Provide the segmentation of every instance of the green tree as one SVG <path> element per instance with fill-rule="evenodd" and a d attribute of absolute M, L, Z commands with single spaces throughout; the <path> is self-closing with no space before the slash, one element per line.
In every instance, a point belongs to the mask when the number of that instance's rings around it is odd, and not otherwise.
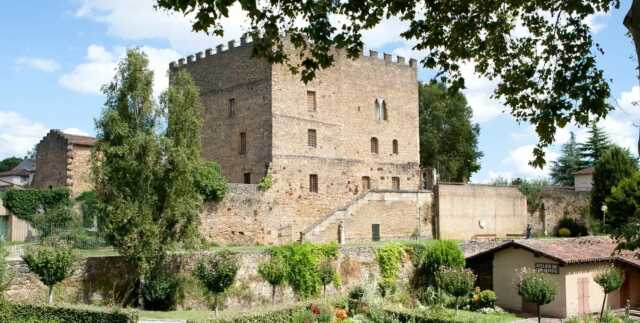
<path fill-rule="evenodd" d="M 412 255 L 412 260 L 415 270 L 414 269 L 413 285 L 419 288 L 423 288 L 427 286 L 436 286 L 436 282 L 435 275 L 441 267 L 454 268 L 460 268 L 465 266 L 465 260 L 464 255 L 457 242 L 450 240 L 437 240 L 426 244 L 420 243 L 414 245 Z"/>
<path fill-rule="evenodd" d="M 444 84 L 433 82 L 419 85 L 420 162 L 422 167 L 433 167 L 437 169 L 442 180 L 454 182 L 467 182 L 472 174 L 480 170 L 480 160 L 483 155 L 478 148 L 479 125 L 472 123 L 472 110 L 463 94 L 458 91 L 449 91 Z"/>
<path fill-rule="evenodd" d="M 551 165 L 551 171 L 550 175 L 554 184 L 563 186 L 572 187 L 575 185 L 574 178 L 574 173 L 588 165 L 584 162 L 580 153 L 578 144 L 575 138 L 575 134 L 571 131 L 569 141 L 562 146 L 561 154 L 557 161 L 553 161 Z"/>
<path fill-rule="evenodd" d="M 16 157 L 10 157 L 4 159 L 0 161 L 0 172 L 4 172 L 12 169 L 18 165 L 23 159 Z"/>
<path fill-rule="evenodd" d="M 612 188 L 616 186 L 624 179 L 632 175 L 638 170 L 636 162 L 629 151 L 618 146 L 610 146 L 597 161 L 594 166 L 593 183 L 591 194 L 591 203 L 590 207 L 593 218 L 597 220 L 603 219 L 603 213 L 601 208 L 605 200 L 612 192 Z M 612 227 L 607 223 L 602 227 L 607 231 Z"/>
<path fill-rule="evenodd" d="M 272 303 L 276 304 L 275 303 L 275 299 L 277 288 L 281 286 L 286 283 L 287 271 L 287 265 L 283 258 L 278 256 L 271 256 L 270 260 L 266 262 L 260 264 L 258 268 L 258 272 L 261 277 L 271 285 L 272 289 Z"/>
<path fill-rule="evenodd" d="M 128 51 L 124 60 L 120 63 L 114 80 L 102 89 L 107 98 L 102 114 L 96 123 L 97 139 L 93 170 L 96 178 L 96 195 L 100 212 L 104 216 L 106 236 L 109 242 L 135 266 L 140 282 L 139 289 L 143 290 L 145 280 L 153 267 L 164 259 L 167 251 L 180 246 L 189 247 L 196 242 L 200 210 L 203 202 L 201 178 L 206 165 L 201 158 L 200 134 L 202 123 L 198 91 L 189 75 L 185 71 L 172 74 L 169 89 L 161 96 L 160 107 L 156 104 L 152 96 L 153 74 L 148 67 L 148 57 L 138 49 Z M 162 132 L 159 127 L 166 123 L 166 131 Z M 140 296 L 139 300 L 142 306 L 143 300 Z"/>
<path fill-rule="evenodd" d="M 584 162 L 584 167 L 593 166 L 602 156 L 611 145 L 607 134 L 603 130 L 599 128 L 594 121 L 589 131 L 589 137 L 587 141 L 579 147 L 579 152 L 581 157 Z"/>
<path fill-rule="evenodd" d="M 42 283 L 48 287 L 48 303 L 53 304 L 53 289 L 55 285 L 71 275 L 74 258 L 70 248 L 61 244 L 45 244 L 29 248 L 23 258 L 30 270 L 37 275 Z"/>
<path fill-rule="evenodd" d="M 193 274 L 210 293 L 213 294 L 214 300 L 214 307 L 217 312 L 222 303 L 221 295 L 234 283 L 239 267 L 238 260 L 235 254 L 228 250 L 224 250 L 205 259 L 200 259 L 196 265 Z"/>
<path fill-rule="evenodd" d="M 620 249 L 635 250 L 640 247 L 640 232 L 637 227 L 640 227 L 640 173 L 636 172 L 631 176 L 621 181 L 617 186 L 613 188 L 610 196 L 606 198 L 605 203 L 607 206 L 607 223 L 611 234 L 619 243 Z"/>
<path fill-rule="evenodd" d="M 470 293 L 474 287 L 476 276 L 470 269 L 462 268 L 456 268 L 442 267 L 435 273 L 436 283 L 438 288 L 445 291 L 456 298 L 455 307 L 457 312 L 460 303 L 460 299 Z"/>
<path fill-rule="evenodd" d="M 622 271 L 618 269 L 613 266 L 611 266 L 601 273 L 597 275 L 594 279 L 595 282 L 603 288 L 604 294 L 603 302 L 600 315 L 600 320 L 602 321 L 605 306 L 607 297 L 608 294 L 620 288 L 624 282 L 624 275 Z"/>
<path fill-rule="evenodd" d="M 607 12 L 619 6 L 619 0 L 560 1 L 552 0 L 533 1 L 440 0 L 424 2 L 390 0 L 376 1 L 347 0 L 343 1 L 312 1 L 280 0 L 263 3 L 256 0 L 223 1 L 205 0 L 156 0 L 158 7 L 194 15 L 193 30 L 223 35 L 222 19 L 227 16 L 230 9 L 237 1 L 248 17 L 250 35 L 255 39 L 254 53 L 270 62 L 286 63 L 293 72 L 299 72 L 303 81 L 312 80 L 317 71 L 331 66 L 336 61 L 331 46 L 339 48 L 352 57 L 358 56 L 363 48 L 363 33 L 374 28 L 386 18 L 395 17 L 408 26 L 399 36 L 414 43 L 413 49 L 421 52 L 424 57 L 421 62 L 424 67 L 435 70 L 436 77 L 458 87 L 465 86 L 461 71 L 464 64 L 473 61 L 476 75 L 494 80 L 497 84 L 494 96 L 504 102 L 517 121 L 532 122 L 540 140 L 534 151 L 534 164 L 541 167 L 544 163 L 544 147 L 552 143 L 557 129 L 571 122 L 581 125 L 588 125 L 590 115 L 603 116 L 612 108 L 606 102 L 610 94 L 610 88 L 596 60 L 596 50 L 586 18 L 596 12 Z M 331 19 L 337 15 L 344 19 Z"/>
<path fill-rule="evenodd" d="M 541 314 L 540 307 L 551 302 L 555 299 L 556 291 L 556 287 L 548 276 L 544 274 L 530 271 L 523 271 L 520 277 L 520 281 L 518 287 L 518 292 L 527 302 L 536 304 L 537 310 L 538 322 L 541 323 Z"/>
<path fill-rule="evenodd" d="M 7 258 L 9 254 L 4 237 L 0 237 L 0 301 L 3 297 L 4 291 L 7 290 L 12 280 L 14 275 L 9 269 Z"/>

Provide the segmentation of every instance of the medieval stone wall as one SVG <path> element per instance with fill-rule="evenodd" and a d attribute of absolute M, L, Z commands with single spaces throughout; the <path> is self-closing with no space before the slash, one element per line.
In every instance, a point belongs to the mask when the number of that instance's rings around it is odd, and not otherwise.
<path fill-rule="evenodd" d="M 590 202 L 590 192 L 580 191 L 576 191 L 572 188 L 556 188 L 548 187 L 543 190 L 539 196 L 541 207 L 534 210 L 529 210 L 528 217 L 528 223 L 532 225 L 532 228 L 535 233 L 543 235 L 553 235 L 560 220 L 564 218 L 572 218 L 586 225 L 588 222 Z"/>
<path fill-rule="evenodd" d="M 436 196 L 437 210 L 437 229 L 439 239 L 450 239 L 463 240 L 475 238 L 505 238 L 511 235 L 517 235 L 521 236 L 525 234 L 527 223 L 527 208 L 526 197 L 515 187 L 502 187 L 486 185 L 476 185 L 438 184 Z"/>
<path fill-rule="evenodd" d="M 68 177 L 67 170 L 67 142 L 62 136 L 52 131 L 47 134 L 38 144 L 36 148 L 36 170 L 32 184 L 33 186 L 38 188 L 61 187 L 68 185 L 67 181 Z"/>
<path fill-rule="evenodd" d="M 245 173 L 251 174 L 251 183 L 257 183 L 265 174 L 267 165 L 271 160 L 271 67 L 268 63 L 251 57 L 252 45 L 243 43 L 239 45 L 230 42 L 226 48 L 219 46 L 216 52 L 199 53 L 199 57 L 190 56 L 187 62 L 183 62 L 180 68 L 184 68 L 191 74 L 200 90 L 200 95 L 204 108 L 204 126 L 202 132 L 203 155 L 205 159 L 218 161 L 221 165 L 222 173 L 230 182 L 243 183 Z M 240 133 L 246 133 L 246 153 L 241 153 Z M 230 115 L 230 100 L 234 102 L 234 114 Z M 174 71 L 177 65 L 172 65 Z"/>
<path fill-rule="evenodd" d="M 94 188 L 92 176 L 92 162 L 91 158 L 92 154 L 92 147 L 88 146 L 73 145 L 70 146 L 71 150 L 67 152 L 68 176 L 67 184 L 71 187 L 72 196 L 76 196 L 86 191 L 90 191 Z"/>

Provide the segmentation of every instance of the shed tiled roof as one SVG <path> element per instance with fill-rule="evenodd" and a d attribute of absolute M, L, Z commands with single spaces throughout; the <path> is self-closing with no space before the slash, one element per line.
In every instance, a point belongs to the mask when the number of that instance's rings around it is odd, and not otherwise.
<path fill-rule="evenodd" d="M 580 238 L 546 239 L 529 239 L 511 240 L 487 250 L 467 256 L 467 260 L 483 254 L 492 253 L 510 247 L 525 249 L 537 254 L 550 258 L 564 264 L 571 264 L 597 262 L 616 260 L 622 261 L 631 265 L 640 267 L 640 260 L 635 252 L 628 252 L 616 253 L 617 243 L 612 239 L 608 237 L 582 237 Z"/>
<path fill-rule="evenodd" d="M 73 135 L 71 134 L 61 133 L 64 138 L 71 144 L 85 146 L 91 146 L 95 145 L 96 139 L 97 138 L 87 136 Z"/>

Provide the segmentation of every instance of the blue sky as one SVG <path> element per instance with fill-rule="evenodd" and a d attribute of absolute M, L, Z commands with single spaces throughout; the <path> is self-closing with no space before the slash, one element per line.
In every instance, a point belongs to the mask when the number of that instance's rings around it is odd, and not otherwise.
<path fill-rule="evenodd" d="M 239 37 L 245 25 L 241 11 L 233 9 L 225 24 L 228 32 L 223 39 L 192 33 L 187 18 L 153 10 L 153 0 L 65 0 L 49 1 L 24 0 L 9 2 L 0 13 L 0 120 L 0 158 L 23 154 L 34 146 L 50 128 L 64 129 L 69 132 L 94 135 L 94 120 L 101 111 L 104 98 L 99 91 L 100 85 L 110 80 L 116 63 L 128 47 L 142 47 L 148 54 L 157 79 L 156 94 L 166 86 L 166 68 L 170 61 Z M 530 124 L 517 124 L 510 115 L 503 113 L 502 104 L 490 98 L 494 86 L 492 82 L 473 76 L 473 65 L 467 63 L 464 68 L 468 88 L 465 93 L 474 111 L 474 118 L 481 126 L 480 147 L 484 154 L 481 171 L 472 178 L 476 182 L 485 182 L 496 176 L 511 177 L 542 177 L 549 171 L 534 169 L 527 165 L 536 138 Z M 623 0 L 620 8 L 608 14 L 598 14 L 589 19 L 596 40 L 605 49 L 605 55 L 598 57 L 607 78 L 611 80 L 612 96 L 610 100 L 617 109 L 600 123 L 614 142 L 633 150 L 638 131 L 633 122 L 640 122 L 640 108 L 633 106 L 640 98 L 640 89 L 636 78 L 634 50 L 622 24 L 622 19 L 631 1 Z M 411 45 L 400 38 L 399 34 L 406 26 L 392 18 L 364 36 L 368 47 L 408 57 L 419 58 L 420 54 L 411 50 Z M 586 137 L 586 130 L 568 127 L 559 131 L 556 142 L 561 143 L 567 140 L 570 131 L 576 131 L 579 140 Z M 548 154 L 552 159 L 557 155 L 559 144 L 550 148 Z M 428 80 L 429 71 L 419 70 L 419 79 Z"/>

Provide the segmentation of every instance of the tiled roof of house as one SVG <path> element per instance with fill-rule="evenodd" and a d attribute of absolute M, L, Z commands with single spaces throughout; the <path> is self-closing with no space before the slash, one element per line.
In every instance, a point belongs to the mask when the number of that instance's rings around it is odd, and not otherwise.
<path fill-rule="evenodd" d="M 592 167 L 586 167 L 588 168 L 584 168 L 574 173 L 574 175 L 589 175 L 594 173 L 594 168 Z"/>
<path fill-rule="evenodd" d="M 640 259 L 637 258 L 637 253 L 629 252 L 616 253 L 617 243 L 612 239 L 608 237 L 583 237 L 579 238 L 547 239 L 529 239 L 511 240 L 490 249 L 466 257 L 468 259 L 483 254 L 496 252 L 509 247 L 522 248 L 534 253 L 550 258 L 564 264 L 569 264 L 599 262 L 615 260 L 619 260 L 632 265 L 640 267 Z"/>
<path fill-rule="evenodd" d="M 60 134 L 70 143 L 76 145 L 88 146 L 92 146 L 95 145 L 96 139 L 97 138 L 86 136 L 74 135 L 70 134 L 62 133 Z"/>
<path fill-rule="evenodd" d="M 32 173 L 35 172 L 35 164 L 34 160 L 30 159 L 26 159 L 22 161 L 12 169 L 4 172 L 0 172 L 0 177 L 9 176 L 28 176 Z"/>

